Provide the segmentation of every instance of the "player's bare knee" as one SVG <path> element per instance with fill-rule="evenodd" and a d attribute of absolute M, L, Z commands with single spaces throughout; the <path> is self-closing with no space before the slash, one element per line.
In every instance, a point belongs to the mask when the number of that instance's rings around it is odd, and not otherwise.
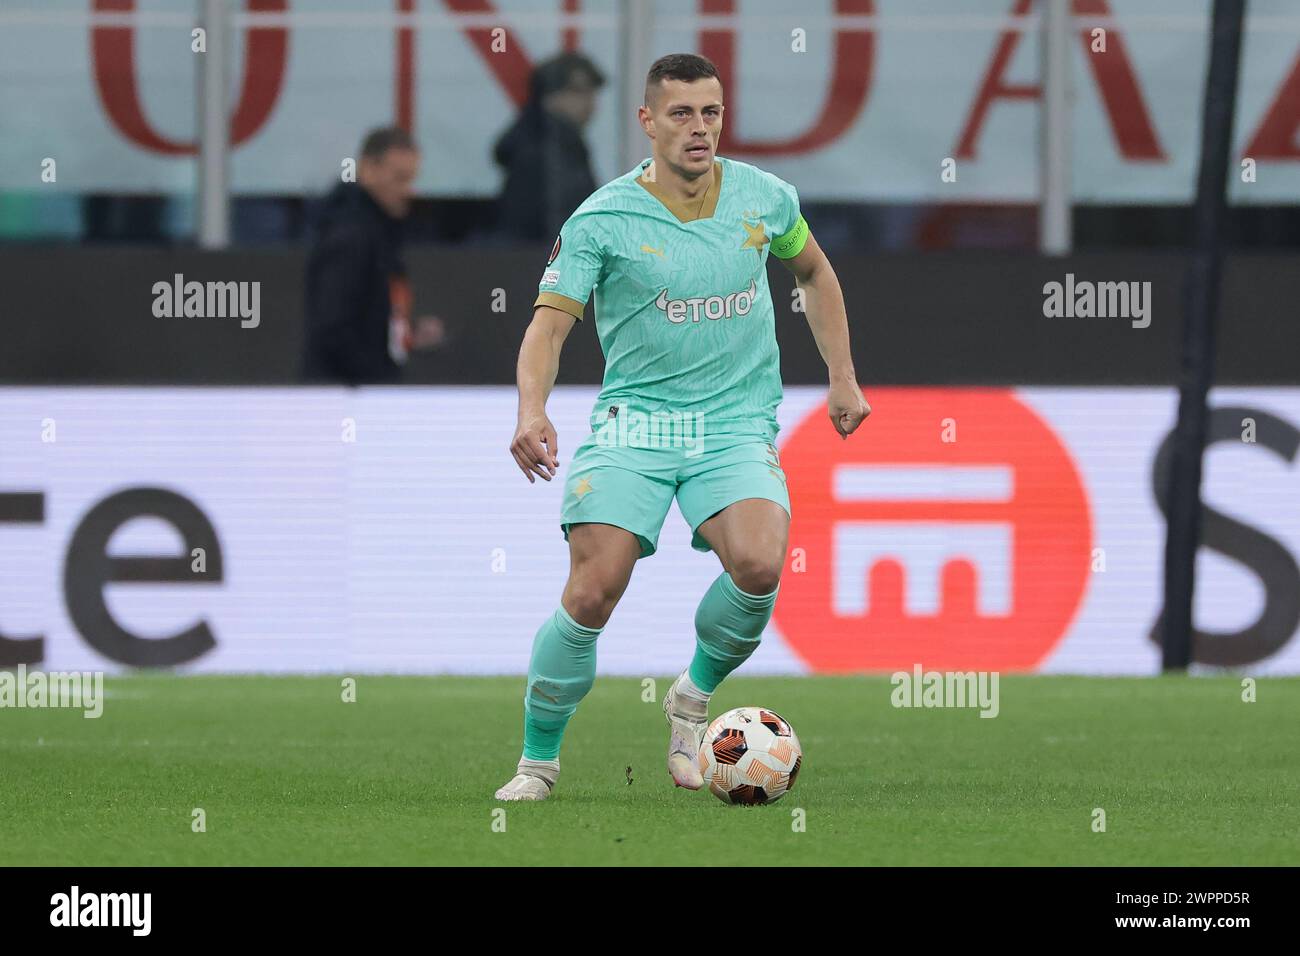
<path fill-rule="evenodd" d="M 776 589 L 780 581 L 782 569 L 782 564 L 780 560 L 757 554 L 741 554 L 733 557 L 733 565 L 730 572 L 733 581 L 739 589 L 750 594 L 761 595 L 769 594 Z"/>
<path fill-rule="evenodd" d="M 567 611 L 577 622 L 585 627 L 603 628 L 611 615 L 619 596 L 619 591 L 598 580 L 593 580 L 585 579 L 571 579 L 565 591 L 563 603 Z"/>

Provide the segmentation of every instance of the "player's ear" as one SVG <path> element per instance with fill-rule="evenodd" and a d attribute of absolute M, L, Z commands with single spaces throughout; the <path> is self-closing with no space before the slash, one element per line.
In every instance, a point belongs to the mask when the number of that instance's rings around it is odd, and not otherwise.
<path fill-rule="evenodd" d="M 650 139 L 654 139 L 654 121 L 649 108 L 645 106 L 638 107 L 638 120 L 644 132 Z"/>

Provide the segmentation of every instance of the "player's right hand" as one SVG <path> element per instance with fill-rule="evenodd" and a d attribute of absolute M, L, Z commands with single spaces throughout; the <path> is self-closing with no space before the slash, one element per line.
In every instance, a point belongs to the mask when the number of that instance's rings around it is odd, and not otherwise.
<path fill-rule="evenodd" d="M 556 473 L 559 463 L 556 430 L 545 413 L 520 419 L 510 449 L 518 465 L 531 483 L 535 483 L 537 475 L 549 482 Z"/>

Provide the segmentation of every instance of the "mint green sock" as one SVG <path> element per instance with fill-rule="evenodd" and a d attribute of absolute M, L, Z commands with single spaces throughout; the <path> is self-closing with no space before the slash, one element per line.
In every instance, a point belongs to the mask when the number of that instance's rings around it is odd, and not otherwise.
<path fill-rule="evenodd" d="M 524 702 L 524 758 L 534 760 L 558 760 L 565 727 L 594 682 L 596 670 L 596 639 L 603 629 L 589 628 L 577 623 L 561 605 L 540 628 L 534 639 Z"/>
<path fill-rule="evenodd" d="M 768 595 L 753 595 L 739 589 L 728 572 L 723 572 L 713 583 L 702 599 L 695 616 L 697 647 L 689 669 L 689 678 L 701 691 L 711 694 L 722 680 L 750 657 L 760 642 L 762 633 L 771 616 L 779 587 Z"/>

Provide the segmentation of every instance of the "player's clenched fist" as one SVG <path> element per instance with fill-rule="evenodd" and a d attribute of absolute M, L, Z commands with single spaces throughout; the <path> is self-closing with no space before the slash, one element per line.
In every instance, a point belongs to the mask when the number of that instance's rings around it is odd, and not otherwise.
<path fill-rule="evenodd" d="M 860 387 L 855 383 L 836 383 L 831 387 L 828 399 L 828 412 L 833 425 L 843 438 L 854 432 L 872 410 L 862 394 Z"/>
<path fill-rule="evenodd" d="M 548 481 L 556 474 L 559 463 L 556 430 L 545 413 L 520 419 L 510 449 L 517 463 L 530 482 L 535 482 L 537 475 Z"/>

